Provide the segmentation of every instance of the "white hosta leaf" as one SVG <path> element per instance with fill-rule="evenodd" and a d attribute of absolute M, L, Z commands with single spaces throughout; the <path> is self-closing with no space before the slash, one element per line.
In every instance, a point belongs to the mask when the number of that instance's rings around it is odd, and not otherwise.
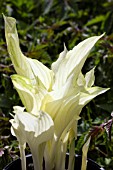
<path fill-rule="evenodd" d="M 85 93 L 81 92 L 80 97 L 79 105 L 80 103 L 80 105 L 84 105 L 84 106 L 92 100 L 92 99 L 101 94 L 104 93 L 110 89 L 108 88 L 94 87 L 90 87 L 92 88 L 87 88 L 87 93 Z"/>
<path fill-rule="evenodd" d="M 26 57 L 22 54 L 19 44 L 18 34 L 16 28 L 16 20 L 14 18 L 10 17 L 5 17 L 4 15 L 5 27 L 5 34 L 7 45 L 8 51 L 10 56 L 15 69 L 18 74 L 28 77 L 32 79 L 34 78 L 33 75 L 32 70 L 30 68 L 29 64 L 27 62 Z"/>
<path fill-rule="evenodd" d="M 33 86 L 31 81 L 28 79 L 19 75 L 15 75 L 11 76 L 13 84 L 17 91 L 22 101 L 28 112 L 33 113 L 31 114 L 37 115 L 39 110 L 40 110 L 41 104 L 42 101 L 46 93 L 45 89 L 44 89 L 39 86 L 40 87 Z"/>
<path fill-rule="evenodd" d="M 10 122 L 12 124 L 11 131 L 12 135 L 16 137 L 19 143 L 20 156 L 21 160 L 21 168 L 22 170 L 26 170 L 26 163 L 25 152 L 26 144 L 26 140 L 24 132 L 19 126 L 19 122 L 17 118 L 15 116 L 15 119 L 11 119 Z"/>
<path fill-rule="evenodd" d="M 14 107 L 14 112 L 15 114 L 14 119 L 13 119 L 10 121 L 12 125 L 12 129 L 13 129 L 16 136 L 20 144 L 20 141 L 23 145 L 22 141 L 23 142 L 29 143 L 28 144 L 31 150 L 33 158 L 34 168 L 35 170 L 40 169 L 38 170 L 42 170 L 43 154 L 44 154 L 45 142 L 46 142 L 52 138 L 54 133 L 54 123 L 50 116 L 46 113 L 41 111 L 37 114 L 40 116 L 35 116 L 27 112 L 23 112 L 21 108 L 22 107 Z"/>
<path fill-rule="evenodd" d="M 86 87 L 90 87 L 94 85 L 95 78 L 94 73 L 94 69 L 96 68 L 91 69 L 89 72 L 86 73 L 85 77 L 86 83 Z"/>
<path fill-rule="evenodd" d="M 63 61 L 67 53 L 68 52 L 66 47 L 64 43 L 64 51 L 60 53 L 59 57 L 56 62 L 52 63 L 52 66 L 51 67 L 54 73 L 56 74 L 58 71 L 60 65 Z"/>
<path fill-rule="evenodd" d="M 5 33 L 7 45 L 8 51 L 15 69 L 18 74 L 26 77 L 30 79 L 31 79 L 33 84 L 39 84 L 39 83 L 44 86 L 47 90 L 50 89 L 51 89 L 52 84 L 53 74 L 51 70 L 50 70 L 40 62 L 34 59 L 27 58 L 21 51 L 19 44 L 19 40 L 17 31 L 16 26 L 16 20 L 14 18 L 10 17 L 5 17 L 4 15 L 5 25 Z"/>
<path fill-rule="evenodd" d="M 32 71 L 33 71 L 34 76 L 40 80 L 39 85 L 42 85 L 43 83 L 43 85 L 47 90 L 51 90 L 53 82 L 53 74 L 52 70 L 48 69 L 47 67 L 37 60 L 33 59 L 27 58 L 27 60 L 30 66 Z M 41 81 L 42 84 L 40 84 Z"/>
<path fill-rule="evenodd" d="M 60 65 L 59 63 L 59 58 L 54 65 L 59 65 L 58 69 L 56 70 L 55 68 L 55 82 L 53 88 L 54 89 L 58 89 L 64 85 L 69 78 L 70 80 L 70 75 L 71 77 L 74 72 L 73 78 L 74 76 L 74 79 L 77 79 L 78 76 L 81 71 L 81 70 L 88 55 L 92 48 L 95 44 L 103 35 L 99 36 L 94 36 L 83 41 L 76 46 L 71 50 L 66 53 L 64 49 L 64 52 L 63 57 L 62 57 Z M 57 63 L 58 61 L 58 64 Z M 54 72 L 54 69 L 53 70 Z"/>
<path fill-rule="evenodd" d="M 35 138 L 36 137 L 40 137 L 42 140 L 42 142 L 49 140 L 53 135 L 53 128 L 54 124 L 50 116 L 46 113 L 42 111 L 39 111 L 39 112 L 38 116 L 35 116 L 27 112 L 23 112 L 21 109 L 21 107 L 16 107 L 15 105 L 14 109 L 15 117 L 15 121 L 17 121 L 22 129 L 27 132 L 32 132 Z M 51 130 L 51 133 L 49 134 L 48 130 Z M 47 132 L 48 134 L 46 137 Z M 37 142 L 41 143 L 40 141 Z"/>
<path fill-rule="evenodd" d="M 86 81 L 83 74 L 80 72 L 79 76 L 78 74 L 77 84 L 79 87 L 80 89 L 80 86 L 83 87 L 86 85 Z"/>
<path fill-rule="evenodd" d="M 58 89 L 54 89 L 56 90 L 50 92 L 49 94 L 51 95 L 54 100 L 58 100 L 66 97 L 66 98 L 70 96 L 74 96 L 78 94 L 80 92 L 81 88 L 81 86 L 80 88 L 77 84 L 74 86 L 71 81 L 67 81 L 64 86 Z"/>
<path fill-rule="evenodd" d="M 70 123 L 71 121 L 76 119 L 77 121 L 80 118 L 79 115 L 81 108 L 81 106 L 79 106 L 79 94 L 75 96 L 72 96 L 58 100 L 50 102 L 47 103 L 45 107 L 46 112 L 51 115 L 51 116 L 54 121 L 55 129 L 55 133 L 57 137 L 60 137 L 63 132 L 64 131 L 66 127 L 68 127 L 67 131 L 68 131 L 70 127 Z M 61 125 L 62 122 L 62 127 Z"/>
<path fill-rule="evenodd" d="M 17 117 L 14 118 L 16 119 L 11 119 L 10 121 L 11 125 L 12 123 L 11 130 L 12 135 L 17 137 L 17 141 L 18 140 L 20 145 L 25 145 L 26 144 L 26 140 L 25 135 L 23 129 L 22 130 L 19 126 L 19 123 Z"/>

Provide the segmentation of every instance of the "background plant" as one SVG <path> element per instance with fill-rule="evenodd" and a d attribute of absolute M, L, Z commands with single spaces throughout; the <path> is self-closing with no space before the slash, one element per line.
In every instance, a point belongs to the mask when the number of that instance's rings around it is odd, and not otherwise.
<path fill-rule="evenodd" d="M 65 42 L 68 49 L 70 49 L 76 44 L 82 40 L 93 35 L 99 35 L 104 32 L 106 32 L 106 34 L 102 40 L 95 47 L 89 57 L 83 69 L 84 73 L 96 66 L 95 72 L 96 80 L 96 84 L 102 87 L 109 87 L 112 89 L 110 91 L 94 100 L 83 109 L 81 116 L 82 116 L 82 120 L 79 121 L 79 127 L 78 146 L 75 152 L 80 153 L 82 144 L 83 144 L 85 135 L 93 125 L 97 125 L 110 118 L 111 112 L 113 109 L 113 68 L 113 30 L 113 2 L 105 0 L 96 1 L 90 0 L 69 0 L 71 1 L 65 0 L 61 1 L 57 0 L 46 1 L 42 0 L 29 0 L 31 1 L 23 0 L 17 0 L 19 1 L 11 0 L 0 0 L 0 12 L 5 14 L 6 15 L 14 17 L 17 19 L 17 25 L 19 32 L 20 42 L 22 51 L 29 57 L 37 58 L 39 60 L 49 67 L 52 62 L 59 56 L 56 55 L 63 51 L 63 43 Z M 0 152 L 1 156 L 0 161 L 0 168 L 3 169 L 4 165 L 11 161 L 11 156 L 13 160 L 18 154 L 18 146 L 15 139 L 10 135 L 9 112 L 11 112 L 13 105 L 21 104 L 17 94 L 14 90 L 10 78 L 10 74 L 15 73 L 9 57 L 7 53 L 5 40 L 4 35 L 4 27 L 2 14 L 0 16 L 0 77 L 0 147 Z M 113 146 L 113 140 L 111 135 L 111 143 L 108 139 L 106 133 L 104 133 L 94 140 L 90 146 L 89 157 L 90 157 L 99 163 L 105 166 L 106 169 L 110 170 L 113 166 L 113 152 L 112 154 Z"/>

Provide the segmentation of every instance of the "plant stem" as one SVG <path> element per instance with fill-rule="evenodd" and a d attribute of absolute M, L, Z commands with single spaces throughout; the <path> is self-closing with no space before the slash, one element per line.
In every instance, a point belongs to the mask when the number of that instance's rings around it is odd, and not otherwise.
<path fill-rule="evenodd" d="M 82 165 L 81 170 L 86 170 L 87 166 L 87 154 L 90 142 L 91 137 L 90 136 L 84 145 L 82 149 L 83 154 L 82 155 Z"/>
<path fill-rule="evenodd" d="M 69 159 L 68 170 L 74 170 L 74 166 L 75 158 L 75 140 L 73 139 L 71 143 L 69 155 Z"/>
<path fill-rule="evenodd" d="M 60 170 L 58 169 L 62 170 L 65 170 L 65 161 L 66 157 L 67 145 L 67 141 L 65 142 L 59 141 L 58 145 L 58 149 L 57 150 L 55 162 L 56 162 L 55 170 Z"/>
<path fill-rule="evenodd" d="M 26 170 L 26 163 L 25 150 L 25 145 L 19 145 L 20 153 L 21 160 L 21 164 L 22 170 Z"/>
<path fill-rule="evenodd" d="M 34 169 L 35 170 L 42 170 L 43 166 L 43 157 L 45 145 L 45 143 L 43 143 L 39 145 L 34 147 L 35 146 L 31 147 L 30 147 L 33 159 Z"/>

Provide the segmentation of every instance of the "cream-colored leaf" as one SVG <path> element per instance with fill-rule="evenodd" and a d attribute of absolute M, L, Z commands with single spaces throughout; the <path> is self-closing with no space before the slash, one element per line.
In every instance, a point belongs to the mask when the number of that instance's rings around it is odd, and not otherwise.
<path fill-rule="evenodd" d="M 21 112 L 19 109 L 17 112 L 16 110 L 16 115 L 15 115 L 17 118 L 19 122 L 20 127 L 22 127 L 23 131 L 25 131 L 29 133 L 30 132 L 32 132 L 34 136 L 34 137 L 38 137 L 42 140 L 37 142 L 41 143 L 44 142 L 48 140 L 53 136 L 54 128 L 53 129 L 54 124 L 50 116 L 42 111 L 39 112 L 38 116 L 35 116 L 27 112 Z M 29 135 L 28 136 L 29 138 Z"/>
<path fill-rule="evenodd" d="M 86 83 L 84 76 L 80 71 L 80 74 L 78 76 L 77 83 L 79 87 L 82 86 L 84 87 Z"/>
<path fill-rule="evenodd" d="M 64 86 L 59 88 L 60 89 L 55 89 L 54 91 L 50 92 L 50 95 L 56 100 L 64 98 L 64 97 L 75 96 L 82 90 L 80 89 L 84 87 L 81 86 L 81 87 L 77 85 L 77 82 L 76 85 L 71 83 L 73 82 L 71 81 L 67 81 Z"/>
<path fill-rule="evenodd" d="M 86 83 L 86 87 L 90 87 L 93 86 L 95 80 L 94 71 L 95 68 L 92 69 L 88 72 L 86 73 L 85 77 Z"/>
<path fill-rule="evenodd" d="M 80 99 L 79 103 L 80 105 L 84 105 L 84 106 L 92 100 L 92 99 L 101 94 L 104 93 L 110 89 L 108 88 L 94 87 L 90 87 L 92 88 L 87 88 L 87 93 L 85 93 L 81 92 L 80 95 Z"/>
<path fill-rule="evenodd" d="M 58 89 L 64 85 L 69 78 L 70 80 L 70 75 L 71 77 L 73 73 L 73 75 L 74 79 L 78 79 L 77 78 L 80 73 L 86 59 L 88 55 L 92 48 L 95 44 L 103 35 L 99 36 L 94 36 L 87 39 L 81 42 L 71 50 L 67 52 L 65 57 L 62 58 L 64 59 L 62 59 L 60 64 L 59 64 L 57 72 L 55 74 L 55 82 L 53 88 L 54 89 Z"/>
<path fill-rule="evenodd" d="M 4 15 L 5 25 L 5 33 L 7 45 L 8 51 L 15 69 L 18 74 L 26 77 L 32 80 L 32 84 L 40 84 L 44 86 L 48 91 L 48 89 L 50 90 L 52 86 L 53 74 L 54 73 L 50 70 L 40 62 L 34 59 L 27 58 L 26 55 L 25 57 L 21 51 L 19 44 L 19 40 L 17 31 L 16 26 L 16 20 L 14 18 L 10 17 L 5 17 Z"/>
<path fill-rule="evenodd" d="M 17 91 L 22 101 L 22 102 L 26 108 L 28 112 L 30 112 L 35 115 L 37 115 L 42 103 L 41 103 L 46 93 L 45 89 L 43 89 L 43 88 L 39 86 L 40 87 L 36 86 L 38 87 L 32 85 L 32 82 L 28 79 L 19 75 L 14 75 L 12 76 L 11 76 L 13 84 Z"/>
<path fill-rule="evenodd" d="M 81 108 L 81 106 L 79 106 L 79 94 L 75 96 L 72 96 L 58 100 L 55 101 L 55 100 L 46 104 L 45 109 L 48 114 L 51 115 L 52 119 L 54 120 L 55 126 L 55 132 L 56 136 L 60 137 L 65 129 L 67 127 L 68 127 L 67 131 L 68 131 L 71 125 L 70 124 L 71 121 L 76 119 L 77 121 L 80 118 L 79 115 Z M 61 125 L 62 123 L 62 127 Z"/>
<path fill-rule="evenodd" d="M 36 77 L 39 85 L 41 85 L 43 84 L 43 85 L 45 88 L 46 89 L 50 91 L 52 87 L 53 81 L 53 74 L 52 70 L 48 69 L 47 67 L 37 60 L 33 59 L 27 58 L 27 60 L 35 77 Z M 41 84 L 40 83 L 40 82 L 43 83 Z M 38 81 L 39 79 L 40 81 Z"/>
<path fill-rule="evenodd" d="M 57 61 L 53 62 L 51 67 L 54 73 L 56 74 L 58 70 L 60 65 L 63 61 L 66 56 L 67 52 L 68 52 L 64 43 L 64 51 L 60 53 L 59 58 L 58 57 Z"/>
<path fill-rule="evenodd" d="M 26 57 L 22 54 L 19 44 L 19 40 L 17 31 L 16 26 L 16 20 L 14 18 L 10 17 L 5 17 L 4 15 L 5 27 L 5 34 L 7 45 L 8 51 L 10 56 L 15 69 L 17 73 L 21 75 L 25 75 L 25 76 L 30 78 L 33 79 L 33 74 L 31 69 L 30 68 L 29 64 L 27 62 Z"/>
<path fill-rule="evenodd" d="M 42 170 L 43 155 L 44 155 L 45 142 L 46 142 L 52 138 L 54 134 L 54 123 L 50 116 L 46 113 L 41 111 L 37 114 L 40 116 L 35 116 L 27 112 L 22 111 L 21 107 L 14 107 L 14 112 L 15 114 L 14 119 L 11 120 L 12 127 L 19 142 L 19 143 L 21 142 L 23 144 L 22 142 L 24 142 L 28 143 L 29 147 L 30 147 L 33 159 L 34 166 L 34 170 L 40 169 L 41 170 Z M 17 124 L 16 126 L 14 125 Z"/>
<path fill-rule="evenodd" d="M 13 120 L 12 118 L 10 121 L 14 130 L 15 130 L 15 134 L 18 136 L 18 134 L 20 134 L 22 135 L 19 135 L 19 138 L 23 138 L 25 142 L 28 142 L 30 135 L 35 138 L 39 138 L 38 142 L 39 144 L 44 142 L 48 140 L 53 137 L 54 131 L 54 123 L 50 116 L 46 113 L 42 111 L 39 111 L 38 116 L 35 116 L 27 112 L 21 110 L 21 107 L 16 106 L 14 107 L 14 111 L 15 115 Z"/>

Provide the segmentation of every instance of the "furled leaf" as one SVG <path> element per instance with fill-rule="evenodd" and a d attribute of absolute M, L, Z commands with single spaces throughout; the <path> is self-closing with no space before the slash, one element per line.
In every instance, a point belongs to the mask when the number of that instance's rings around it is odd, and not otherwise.
<path fill-rule="evenodd" d="M 5 33 L 7 45 L 8 51 L 15 69 L 17 73 L 18 74 L 26 77 L 30 79 L 31 79 L 33 84 L 39 84 L 44 86 L 47 90 L 51 88 L 52 84 L 53 74 L 54 73 L 50 70 L 40 62 L 34 59 L 27 58 L 21 51 L 19 44 L 18 33 L 17 34 L 16 24 L 16 20 L 14 18 L 10 17 L 5 17 L 4 15 L 5 25 Z"/>
<path fill-rule="evenodd" d="M 33 87 L 31 80 L 28 79 L 19 75 L 12 75 L 12 77 L 11 75 L 12 81 L 14 85 L 14 86 L 18 92 L 21 99 L 28 112 L 33 113 L 31 114 L 37 115 L 39 110 L 40 110 L 42 99 L 43 99 L 45 94 L 47 93 L 45 89 L 40 86 L 39 87 L 34 85 Z"/>
<path fill-rule="evenodd" d="M 45 144 L 43 143 L 49 140 L 53 137 L 54 131 L 54 124 L 51 118 L 48 114 L 41 111 L 39 112 L 38 116 L 35 116 L 27 112 L 25 112 L 24 113 L 23 108 L 19 107 L 14 107 L 14 112 L 15 114 L 14 119 L 10 120 L 11 124 L 12 124 L 12 128 L 14 132 L 13 134 L 15 134 L 20 144 L 21 145 L 25 145 L 23 144 L 28 143 L 29 146 L 31 150 L 33 158 L 34 165 L 34 169 L 36 170 L 38 169 L 42 170 L 42 166 L 44 150 Z"/>
<path fill-rule="evenodd" d="M 28 77 L 30 76 L 31 79 L 33 79 L 33 74 L 31 69 L 30 68 L 29 64 L 27 62 L 26 58 L 21 51 L 19 44 L 18 34 L 16 28 L 16 20 L 14 18 L 10 17 L 5 17 L 4 15 L 5 27 L 5 34 L 7 45 L 8 51 L 10 56 L 15 69 L 18 74 Z"/>

